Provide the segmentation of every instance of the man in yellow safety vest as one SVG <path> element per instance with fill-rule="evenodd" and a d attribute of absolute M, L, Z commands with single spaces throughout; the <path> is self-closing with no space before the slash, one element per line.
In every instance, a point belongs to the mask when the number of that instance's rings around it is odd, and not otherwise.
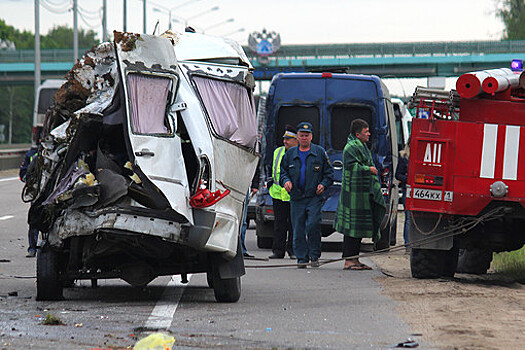
<path fill-rule="evenodd" d="M 273 259 L 283 259 L 286 251 L 291 259 L 295 259 L 293 251 L 293 233 L 290 212 L 290 195 L 284 188 L 279 185 L 280 169 L 281 161 L 286 151 L 292 147 L 297 146 L 298 142 L 295 130 L 292 126 L 286 124 L 286 130 L 283 136 L 283 146 L 279 147 L 274 151 L 272 169 L 272 175 L 273 185 L 269 188 L 269 193 L 273 200 L 274 220 L 274 225 L 273 254 L 268 258 Z"/>

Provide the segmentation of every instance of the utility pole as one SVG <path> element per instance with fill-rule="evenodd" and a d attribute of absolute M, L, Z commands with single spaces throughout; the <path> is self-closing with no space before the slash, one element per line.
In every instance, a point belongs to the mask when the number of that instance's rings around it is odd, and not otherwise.
<path fill-rule="evenodd" d="M 73 38 L 74 61 L 75 65 L 78 59 L 78 0 L 73 0 L 73 33 L 74 37 Z"/>
<path fill-rule="evenodd" d="M 127 30 L 127 0 L 123 0 L 123 31 L 126 32 Z"/>
<path fill-rule="evenodd" d="M 103 40 L 101 41 L 105 42 L 108 40 L 107 29 L 107 0 L 103 0 L 103 11 L 102 24 L 103 36 Z"/>
<path fill-rule="evenodd" d="M 36 102 L 37 93 L 41 78 L 40 63 L 40 34 L 39 29 L 40 31 L 39 24 L 39 4 L 40 6 L 39 0 L 35 0 L 35 45 L 34 77 L 34 97 Z"/>
<path fill-rule="evenodd" d="M 147 33 L 147 29 L 146 14 L 146 0 L 143 0 L 143 33 Z"/>

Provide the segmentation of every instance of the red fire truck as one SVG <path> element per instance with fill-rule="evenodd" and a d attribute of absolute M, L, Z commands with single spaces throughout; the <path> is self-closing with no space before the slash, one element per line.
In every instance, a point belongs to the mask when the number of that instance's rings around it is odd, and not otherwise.
<path fill-rule="evenodd" d="M 520 84 L 520 72 L 503 69 L 468 73 L 457 79 L 456 89 L 450 92 L 421 88 L 417 88 L 410 103 L 418 109 L 417 115 L 412 124 L 411 145 L 407 187 L 407 209 L 411 211 L 410 228 L 411 255 L 410 259 L 412 277 L 419 278 L 453 277 L 455 272 L 482 274 L 489 268 L 493 252 L 519 250 L 525 242 L 525 95 Z"/>

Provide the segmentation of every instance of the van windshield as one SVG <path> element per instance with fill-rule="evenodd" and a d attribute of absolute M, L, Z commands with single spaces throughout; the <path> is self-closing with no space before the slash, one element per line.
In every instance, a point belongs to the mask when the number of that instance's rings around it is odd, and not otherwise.
<path fill-rule="evenodd" d="M 255 109 L 252 96 L 245 87 L 239 84 L 231 82 L 203 77 L 195 76 L 194 79 L 199 93 L 210 118 L 214 129 L 217 134 L 234 142 L 250 147 L 255 145 L 257 134 L 256 118 Z"/>
<path fill-rule="evenodd" d="M 319 109 L 314 106 L 283 106 L 279 108 L 275 126 L 275 138 L 277 146 L 282 146 L 282 137 L 288 124 L 294 128 L 301 122 L 311 122 L 314 133 L 313 131 L 313 137 L 312 142 L 319 145 L 320 125 L 320 116 Z"/>
<path fill-rule="evenodd" d="M 37 111 L 37 113 L 41 114 L 45 114 L 47 110 L 54 102 L 54 96 L 58 89 L 59 88 L 42 88 L 39 93 Z"/>
<path fill-rule="evenodd" d="M 339 151 L 343 150 L 347 142 L 348 137 L 350 133 L 350 128 L 351 122 L 355 119 L 364 119 L 369 125 L 371 134 L 370 143 L 374 137 L 373 132 L 374 127 L 371 108 L 364 106 L 352 106 L 345 105 L 343 106 L 334 106 L 331 111 L 331 143 L 332 149 Z"/>

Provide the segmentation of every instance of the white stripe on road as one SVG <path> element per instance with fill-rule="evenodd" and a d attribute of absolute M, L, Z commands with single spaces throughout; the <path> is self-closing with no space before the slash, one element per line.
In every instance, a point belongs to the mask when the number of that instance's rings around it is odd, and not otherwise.
<path fill-rule="evenodd" d="M 10 219 L 14 217 L 13 215 L 6 215 L 8 216 L 4 216 L 0 217 L 0 221 L 6 220 Z"/>
<path fill-rule="evenodd" d="M 498 125 L 490 124 L 484 124 L 484 132 L 482 153 L 481 162 L 480 177 L 485 178 L 494 178 L 497 139 Z"/>
<path fill-rule="evenodd" d="M 517 180 L 518 160 L 519 151 L 520 133 L 520 126 L 506 126 L 505 146 L 504 153 L 503 174 L 502 178 L 509 180 Z"/>
<path fill-rule="evenodd" d="M 0 179 L 0 182 L 9 181 L 15 180 L 19 180 L 19 178 L 17 177 L 12 177 L 10 178 L 6 178 Z"/>
<path fill-rule="evenodd" d="M 181 297 L 187 284 L 181 284 L 181 275 L 173 275 L 170 281 L 167 285 L 160 299 L 154 308 L 145 325 L 145 329 L 168 329 L 172 323 L 173 317 Z M 190 280 L 192 275 L 188 273 L 187 277 L 188 281 Z"/>

